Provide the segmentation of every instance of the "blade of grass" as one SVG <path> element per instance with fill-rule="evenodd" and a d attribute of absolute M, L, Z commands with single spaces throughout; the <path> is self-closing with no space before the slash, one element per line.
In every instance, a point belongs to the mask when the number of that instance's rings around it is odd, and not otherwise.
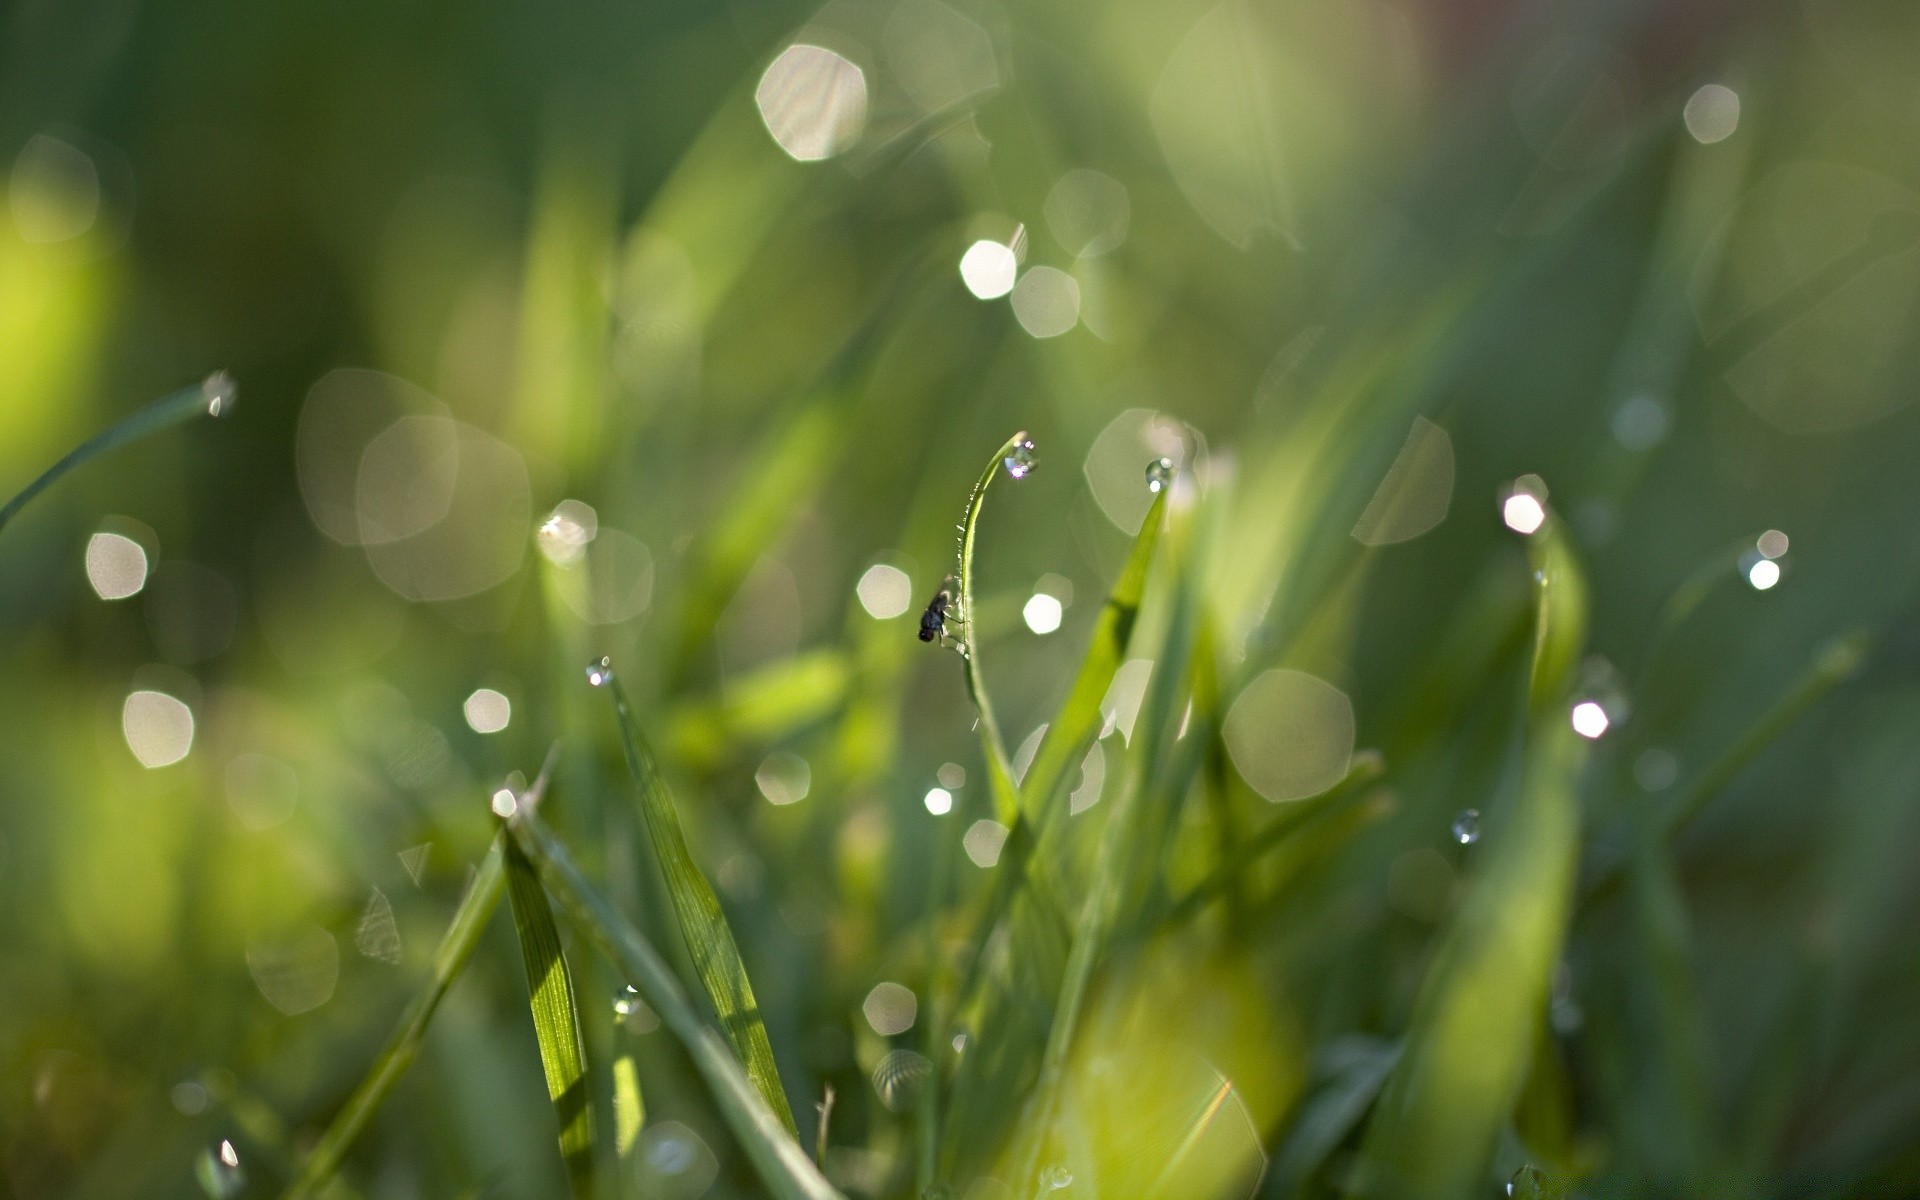
<path fill-rule="evenodd" d="M 1072 934 L 1071 947 L 1048 1031 L 1026 1132 L 1027 1152 L 1016 1186 L 1023 1192 L 1043 1195 L 1042 1162 L 1059 1104 L 1074 1037 L 1091 980 L 1113 930 L 1146 893 L 1150 881 L 1140 877 L 1158 865 L 1157 846 L 1149 830 L 1156 824 L 1152 801 L 1185 794 L 1185 788 L 1163 787 L 1159 769 L 1175 756 L 1167 752 L 1176 736 L 1177 718 L 1194 642 L 1202 570 L 1183 553 L 1175 558 L 1181 573 L 1173 590 L 1171 609 L 1135 732 L 1143 743 L 1105 825 L 1087 892 Z M 1193 539 L 1190 531 L 1176 535 L 1176 545 L 1184 549 Z"/>
<path fill-rule="evenodd" d="M 692 858 L 671 795 L 635 722 L 623 688 L 604 660 L 595 679 L 610 691 L 627 763 L 637 788 L 639 808 L 698 978 L 711 1001 L 723 1031 L 772 1112 L 777 1115 L 791 1135 L 798 1132 L 778 1074 L 767 1032 L 732 932 L 709 881 Z"/>
<path fill-rule="evenodd" d="M 624 1159 L 631 1150 L 645 1121 L 645 1108 L 643 1094 L 640 1088 L 636 1064 L 631 1054 L 623 1054 L 613 1063 L 614 1102 L 617 1156 Z"/>
<path fill-rule="evenodd" d="M 795 1138 L 790 1117 L 783 1119 L 769 1104 L 757 1081 L 750 1079 L 728 1042 L 703 1018 L 658 952 L 583 876 L 564 847 L 536 814 L 520 807 L 508 821 L 508 830 L 536 869 L 550 895 L 657 1014 L 684 1047 L 709 1088 L 720 1111 L 770 1191 L 782 1200 L 845 1200 L 822 1176 Z"/>
<path fill-rule="evenodd" d="M 469 961 L 505 889 L 504 855 L 505 835 L 499 835 L 482 860 L 435 953 L 431 975 L 426 987 L 412 1000 L 370 1070 L 344 1104 L 284 1191 L 282 1200 L 301 1200 L 319 1195 L 336 1172 L 346 1152 L 418 1056 L 428 1026 L 444 996 Z M 537 803 L 547 787 L 555 759 L 551 753 L 541 773 L 523 796 L 526 803 Z"/>
<path fill-rule="evenodd" d="M 988 765 L 990 788 L 998 819 L 1011 828 L 1021 811 L 1019 792 L 1001 731 L 984 684 L 980 662 L 979 640 L 970 625 L 961 646 L 969 695 L 978 713 L 983 752 Z M 957 558 L 958 604 L 963 623 L 974 619 L 973 565 L 976 533 L 987 490 L 1017 448 L 1032 445 L 1026 432 L 1016 432 L 993 454 L 971 492 L 959 531 Z"/>
<path fill-rule="evenodd" d="M 1124 657 L 1145 591 L 1148 572 L 1164 521 L 1165 505 L 1172 487 L 1166 486 L 1156 495 L 1120 573 L 1095 621 L 1093 633 L 1068 697 L 1050 724 L 1020 789 L 1023 798 L 998 864 L 985 907 L 975 925 L 974 942 L 958 998 L 963 1004 L 977 982 L 984 943 L 1001 922 L 1012 899 L 1021 886 L 1039 836 L 1035 824 L 1044 825 L 1058 805 L 1054 803 L 1071 766 L 1084 756 L 1103 724 L 1101 704 Z"/>
<path fill-rule="evenodd" d="M 1865 631 L 1855 631 L 1827 643 L 1795 684 L 1746 729 L 1738 739 L 1707 766 L 1656 819 L 1659 838 L 1668 845 L 1679 836 L 1723 789 L 1733 782 L 1769 746 L 1836 686 L 1850 678 L 1863 662 L 1872 639 Z M 1583 904 L 1610 896 L 1622 883 L 1629 855 L 1620 854 L 1594 868 L 1584 889 Z"/>
<path fill-rule="evenodd" d="M 68 472 L 95 458 L 199 415 L 220 416 L 231 410 L 235 392 L 231 376 L 219 371 L 200 383 L 162 398 L 85 441 L 53 465 L 0 508 L 0 531 L 4 528 L 29 502 Z"/>
<path fill-rule="evenodd" d="M 1564 933 L 1578 851 L 1579 817 L 1573 784 L 1587 748 L 1567 719 L 1566 700 L 1585 637 L 1586 585 L 1555 518 L 1529 541 L 1535 576 L 1536 614 L 1518 791 L 1495 814 L 1483 842 L 1480 865 L 1416 998 L 1404 1055 L 1390 1079 L 1363 1143 L 1364 1184 L 1385 1194 L 1416 1194 L 1441 1200 L 1477 1195 L 1527 1067 L 1536 1015 L 1543 1004 Z"/>
<path fill-rule="evenodd" d="M 1238 875 L 1298 831 L 1346 808 L 1384 775 L 1384 761 L 1374 752 L 1364 752 L 1356 755 L 1345 777 L 1321 795 L 1296 802 L 1249 839 L 1237 843 L 1230 858 L 1174 903 L 1166 919 L 1173 924 L 1183 923 L 1205 910 L 1212 901 L 1222 895 Z"/>
<path fill-rule="evenodd" d="M 574 1197 L 590 1197 L 594 1194 L 593 1117 L 586 1075 L 585 1051 L 571 971 L 563 953 L 546 894 L 532 866 L 516 843 L 509 840 L 505 853 L 507 886 L 528 983 L 530 1007 L 548 1092 L 558 1120 L 558 1143 Z"/>

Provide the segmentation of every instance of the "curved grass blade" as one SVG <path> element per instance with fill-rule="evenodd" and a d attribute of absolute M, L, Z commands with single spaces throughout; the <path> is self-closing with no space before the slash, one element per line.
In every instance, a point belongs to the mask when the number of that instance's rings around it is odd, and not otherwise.
<path fill-rule="evenodd" d="M 232 378 L 224 372 L 217 372 L 202 382 L 163 398 L 88 439 L 52 466 L 0 508 L 0 531 L 28 503 L 63 475 L 90 460 L 199 415 L 218 417 L 231 410 L 235 389 Z"/>
<path fill-rule="evenodd" d="M 1413 1194 L 1447 1200 L 1480 1194 L 1490 1157 L 1524 1078 L 1532 1048 L 1532 1035 L 1565 930 L 1578 852 L 1579 819 L 1573 781 L 1586 756 L 1586 743 L 1572 729 L 1564 708 L 1585 635 L 1587 603 L 1584 579 L 1554 519 L 1530 542 L 1536 581 L 1534 651 L 1527 693 L 1519 788 L 1497 814 L 1484 841 L 1480 864 L 1416 1000 L 1403 1058 L 1393 1073 L 1363 1142 L 1365 1185 L 1384 1194 Z"/>
<path fill-rule="evenodd" d="M 593 1117 L 586 1075 L 586 1055 L 571 972 L 563 953 L 548 900 L 537 875 L 516 842 L 509 840 L 505 853 L 507 886 L 529 987 L 530 1006 L 548 1092 L 559 1122 L 558 1142 L 574 1197 L 591 1197 L 594 1191 Z"/>
<path fill-rule="evenodd" d="M 746 1073 L 728 1042 L 702 1017 L 666 963 L 644 937 L 585 879 L 561 843 L 533 812 L 522 806 L 506 825 L 555 901 L 640 994 L 688 1051 L 690 1058 L 710 1088 L 720 1112 L 754 1164 L 769 1191 L 781 1200 L 845 1200 L 826 1180 L 795 1138 L 790 1117 L 783 1119 L 769 1105 L 761 1088 Z"/>
<path fill-rule="evenodd" d="M 1022 801 L 1001 856 L 985 909 L 976 926 L 975 945 L 968 961 L 968 973 L 959 994 L 963 1001 L 972 991 L 984 941 L 997 928 L 1020 885 L 1038 839 L 1036 824 L 1045 826 L 1070 767 L 1082 758 L 1103 724 L 1101 704 L 1124 657 L 1144 594 L 1149 569 L 1162 527 L 1170 485 L 1157 493 L 1121 572 L 1095 621 L 1093 633 L 1068 697 L 1048 728 L 1020 788 Z"/>
<path fill-rule="evenodd" d="M 1852 676 L 1863 662 L 1871 641 L 1867 632 L 1855 630 L 1828 643 L 1792 687 L 1746 729 L 1739 739 L 1708 765 L 1655 820 L 1658 839 L 1671 844 L 1703 810 L 1771 744 L 1834 688 Z M 1594 867 L 1583 890 L 1583 904 L 1607 897 L 1622 883 L 1629 856 L 1621 854 Z"/>
<path fill-rule="evenodd" d="M 985 688 L 980 665 L 979 640 L 970 626 L 961 645 L 969 694 L 980 717 L 979 726 L 996 815 L 1002 823 L 1012 827 L 1020 812 L 1019 788 L 1016 783 L 1004 739 Z M 973 564 L 976 533 L 987 490 L 1001 470 L 1019 448 L 1032 446 L 1027 434 L 1023 431 L 1015 433 L 993 454 L 971 492 L 959 531 L 957 563 L 960 614 L 969 623 L 974 617 Z"/>
<path fill-rule="evenodd" d="M 467 964 L 505 889 L 504 855 L 507 839 L 504 834 L 497 836 L 477 870 L 436 951 L 428 984 L 409 1004 L 371 1069 L 341 1108 L 309 1156 L 303 1161 L 283 1194 L 283 1200 L 301 1200 L 319 1195 L 331 1180 L 348 1149 L 418 1056 L 428 1025 L 450 986 Z M 536 804 L 544 794 L 557 756 L 557 746 L 535 781 L 523 795 L 523 803 Z"/>
<path fill-rule="evenodd" d="M 603 659 L 598 679 L 610 692 L 629 769 L 636 784 L 642 816 L 693 964 L 728 1040 L 770 1108 L 791 1134 L 798 1133 L 776 1066 L 767 1032 L 734 937 L 711 885 L 692 858 L 671 795 L 634 720 L 623 688 Z"/>

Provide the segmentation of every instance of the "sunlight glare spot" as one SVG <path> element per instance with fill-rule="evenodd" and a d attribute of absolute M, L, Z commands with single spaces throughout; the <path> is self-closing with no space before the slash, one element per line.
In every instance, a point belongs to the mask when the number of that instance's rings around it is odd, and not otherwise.
<path fill-rule="evenodd" d="M 1515 492 L 1505 500 L 1502 510 L 1502 518 L 1507 527 L 1523 535 L 1530 535 L 1538 531 L 1545 522 L 1546 516 L 1545 508 L 1537 497 L 1525 492 Z"/>
<path fill-rule="evenodd" d="M 1035 339 L 1048 339 L 1068 333 L 1078 323 L 1081 303 L 1079 284 L 1070 274 L 1053 267 L 1037 266 L 1022 275 L 1012 291 L 1011 303 L 1021 327 Z"/>
<path fill-rule="evenodd" d="M 789 45 L 767 68 L 755 90 L 755 101 L 770 135 L 789 156 L 804 163 L 832 158 L 852 145 L 860 136 L 867 118 L 867 88 L 864 72 L 847 58 L 827 48 L 806 44 Z"/>
<path fill-rule="evenodd" d="M 864 1000 L 862 1007 L 863 1014 L 874 1032 L 882 1036 L 893 1036 L 905 1032 L 913 1026 L 917 1016 L 917 998 L 911 990 L 897 982 L 883 981 L 872 988 Z"/>
<path fill-rule="evenodd" d="M 936 816 L 943 816 L 951 811 L 953 803 L 953 797 L 950 791 L 943 787 L 934 787 L 927 792 L 924 798 L 924 804 L 928 812 Z"/>
<path fill-rule="evenodd" d="M 810 765 L 803 757 L 787 752 L 775 752 L 762 761 L 755 774 L 755 783 L 764 798 L 776 806 L 787 806 L 803 799 L 809 794 L 811 779 Z"/>
<path fill-rule="evenodd" d="M 190 752 L 194 738 L 195 724 L 192 712 L 184 702 L 163 692 L 142 689 L 132 692 L 123 703 L 122 726 L 125 742 L 138 761 L 147 768 L 163 767 L 180 761 Z"/>
<path fill-rule="evenodd" d="M 1741 112 L 1741 102 L 1737 93 L 1721 84 L 1707 84 L 1695 91 L 1686 103 L 1683 112 L 1683 120 L 1689 133 L 1701 144 L 1717 143 L 1731 136 L 1737 129 Z"/>
<path fill-rule="evenodd" d="M 1582 736 L 1591 740 L 1599 738 L 1605 734 L 1611 723 L 1610 717 L 1604 707 L 1596 701 L 1589 700 L 1576 703 L 1571 712 L 1571 724 L 1575 731 Z"/>
<path fill-rule="evenodd" d="M 1749 565 L 1746 578 L 1755 590 L 1763 591 L 1771 589 L 1779 582 L 1782 573 L 1780 565 L 1772 559 L 1763 557 Z"/>
<path fill-rule="evenodd" d="M 977 299 L 990 300 L 1007 295 L 1015 286 L 1018 262 L 1016 254 L 1010 246 L 988 239 L 974 241 L 960 259 L 959 270 L 965 286 Z"/>
<path fill-rule="evenodd" d="M 125 599 L 137 594 L 146 586 L 149 569 L 149 560 L 143 547 L 137 542 L 122 535 L 103 531 L 95 533 L 88 542 L 85 554 L 85 566 L 89 584 L 101 599 L 110 601 Z"/>
<path fill-rule="evenodd" d="M 882 620 L 897 618 L 907 612 L 912 603 L 912 585 L 910 577 L 903 571 L 889 564 L 877 563 L 868 568 L 856 585 L 856 593 L 862 607 L 871 618 Z"/>
<path fill-rule="evenodd" d="M 992 868 L 997 862 L 1009 834 L 1007 827 L 989 818 L 984 818 L 973 823 L 963 837 L 963 847 L 970 861 L 982 869 Z"/>
<path fill-rule="evenodd" d="M 1770 529 L 1760 535 L 1756 542 L 1756 548 L 1763 557 L 1772 560 L 1781 559 L 1789 550 L 1789 539 L 1785 533 L 1776 529 Z"/>
<path fill-rule="evenodd" d="M 477 733 L 490 734 L 499 732 L 507 727 L 511 718 L 511 703 L 508 697 L 495 689 L 482 687 L 476 690 L 467 697 L 463 705 L 463 714 L 468 725 Z"/>
<path fill-rule="evenodd" d="M 1023 617 L 1030 630 L 1037 635 L 1045 635 L 1057 631 L 1062 621 L 1062 606 L 1060 600 L 1051 595 L 1041 592 L 1030 597 L 1023 609 Z"/>

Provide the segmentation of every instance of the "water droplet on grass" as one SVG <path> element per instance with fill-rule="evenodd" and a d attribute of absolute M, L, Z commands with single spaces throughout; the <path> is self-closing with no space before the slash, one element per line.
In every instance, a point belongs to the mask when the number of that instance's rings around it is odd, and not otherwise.
<path fill-rule="evenodd" d="M 615 995 L 613 1002 L 613 1011 L 616 1018 L 624 1019 L 633 1013 L 638 1000 L 638 992 L 629 985 Z"/>
<path fill-rule="evenodd" d="M 1150 492 L 1158 493 L 1169 483 L 1173 475 L 1174 465 L 1171 459 L 1162 457 L 1150 462 L 1146 469 L 1146 481 Z"/>
<path fill-rule="evenodd" d="M 1522 1165 L 1512 1176 L 1506 1184 L 1505 1194 L 1510 1197 L 1538 1200 L 1548 1194 L 1544 1175 L 1538 1168 L 1531 1165 Z"/>
<path fill-rule="evenodd" d="M 206 412 L 213 417 L 220 417 L 231 411 L 237 392 L 236 386 L 230 374 L 224 371 L 220 371 L 207 378 L 202 385 L 202 391 L 205 398 Z"/>
<path fill-rule="evenodd" d="M 1074 1180 L 1073 1172 L 1063 1165 L 1056 1165 L 1048 1170 L 1046 1174 L 1046 1185 L 1051 1190 L 1061 1190 L 1070 1186 Z"/>
<path fill-rule="evenodd" d="M 614 678 L 614 673 L 610 658 L 604 656 L 587 665 L 586 676 L 591 686 L 598 687 L 605 685 Z"/>
<path fill-rule="evenodd" d="M 1480 835 L 1480 815 L 1477 809 L 1469 808 L 1462 811 L 1452 823 L 1451 832 L 1455 840 L 1462 845 L 1470 845 L 1478 842 Z"/>
<path fill-rule="evenodd" d="M 1032 440 L 1028 438 L 1021 438 L 1003 460 L 1003 465 L 1010 476 L 1016 480 L 1026 478 L 1038 464 Z"/>
<path fill-rule="evenodd" d="M 196 1177 L 205 1192 L 216 1200 L 229 1200 L 243 1192 L 246 1180 L 237 1153 L 231 1141 L 223 1139 L 218 1145 L 202 1151 L 196 1166 Z"/>

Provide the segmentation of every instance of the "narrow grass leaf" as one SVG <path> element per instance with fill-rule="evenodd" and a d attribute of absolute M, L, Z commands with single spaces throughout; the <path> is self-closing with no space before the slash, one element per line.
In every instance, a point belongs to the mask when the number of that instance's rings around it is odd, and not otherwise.
<path fill-rule="evenodd" d="M 658 952 L 584 877 L 562 844 L 534 813 L 521 807 L 507 823 L 513 837 L 535 867 L 550 894 L 657 1014 L 684 1047 L 710 1090 L 720 1112 L 773 1195 L 783 1200 L 843 1200 L 796 1141 L 790 1116 L 782 1117 L 771 1107 L 761 1087 L 744 1070 L 733 1048 L 701 1015 Z"/>
<path fill-rule="evenodd" d="M 516 844 L 510 841 L 505 852 L 507 884 L 528 982 L 531 1011 L 548 1092 L 558 1120 L 560 1149 L 574 1197 L 593 1195 L 593 1120 L 576 992 L 544 889 L 533 867 Z"/>
<path fill-rule="evenodd" d="M 999 926 L 1013 897 L 1023 883 L 1026 866 L 1038 841 L 1037 827 L 1046 823 L 1070 768 L 1081 760 L 1104 722 L 1101 705 L 1125 654 L 1144 594 L 1149 569 L 1164 521 L 1166 501 L 1172 486 L 1163 486 L 1153 501 L 1120 574 L 1096 618 L 1092 636 L 1069 694 L 1049 725 L 1020 789 L 1023 797 L 997 867 L 985 908 L 976 924 L 975 946 L 960 995 L 963 999 L 971 992 L 985 939 Z"/>
<path fill-rule="evenodd" d="M 631 1054 L 625 1054 L 615 1060 L 612 1071 L 617 1155 L 624 1158 L 632 1148 L 645 1121 L 645 1107 L 635 1061 Z"/>
<path fill-rule="evenodd" d="M 504 891 L 504 835 L 500 835 L 481 862 L 435 954 L 429 981 L 408 1005 L 394 1031 L 366 1075 L 336 1115 L 314 1149 L 302 1163 L 283 1194 L 284 1200 L 302 1200 L 322 1194 L 349 1148 L 416 1059 L 429 1024 L 448 989 L 467 964 Z M 545 776 L 528 793 L 537 796 Z"/>
<path fill-rule="evenodd" d="M 980 660 L 980 639 L 969 623 L 961 646 L 969 695 L 978 713 L 983 755 L 987 762 L 991 794 L 999 820 L 1011 828 L 1020 813 L 1019 791 L 1003 736 L 984 684 Z M 963 622 L 974 621 L 974 552 L 978 523 L 989 487 L 1018 448 L 1031 445 L 1027 433 L 1017 431 L 994 453 L 971 491 L 959 530 L 957 562 L 958 606 Z"/>
<path fill-rule="evenodd" d="M 90 460 L 175 425 L 201 415 L 218 417 L 231 410 L 235 393 L 232 378 L 220 371 L 200 383 L 162 398 L 85 441 L 57 462 L 0 508 L 0 531 L 4 528 L 25 505 L 65 474 Z"/>
<path fill-rule="evenodd" d="M 1362 1164 L 1365 1185 L 1387 1194 L 1417 1194 L 1440 1200 L 1477 1196 L 1528 1066 L 1532 1036 L 1563 937 L 1578 849 L 1579 819 L 1573 781 L 1586 756 L 1586 743 L 1572 728 L 1565 708 L 1586 625 L 1586 587 L 1557 520 L 1552 519 L 1530 542 L 1536 582 L 1536 617 L 1518 791 L 1491 816 L 1478 867 L 1416 999 L 1404 1056 L 1392 1075 L 1366 1136 Z"/>
<path fill-rule="evenodd" d="M 627 762 L 636 785 L 644 824 L 664 878 L 677 919 L 697 975 L 708 996 L 728 1040 L 770 1108 L 792 1134 L 797 1130 L 778 1073 L 766 1028 L 732 932 L 709 881 L 692 858 L 671 795 L 634 720 L 623 688 L 609 671 L 604 681 L 611 695 Z"/>

